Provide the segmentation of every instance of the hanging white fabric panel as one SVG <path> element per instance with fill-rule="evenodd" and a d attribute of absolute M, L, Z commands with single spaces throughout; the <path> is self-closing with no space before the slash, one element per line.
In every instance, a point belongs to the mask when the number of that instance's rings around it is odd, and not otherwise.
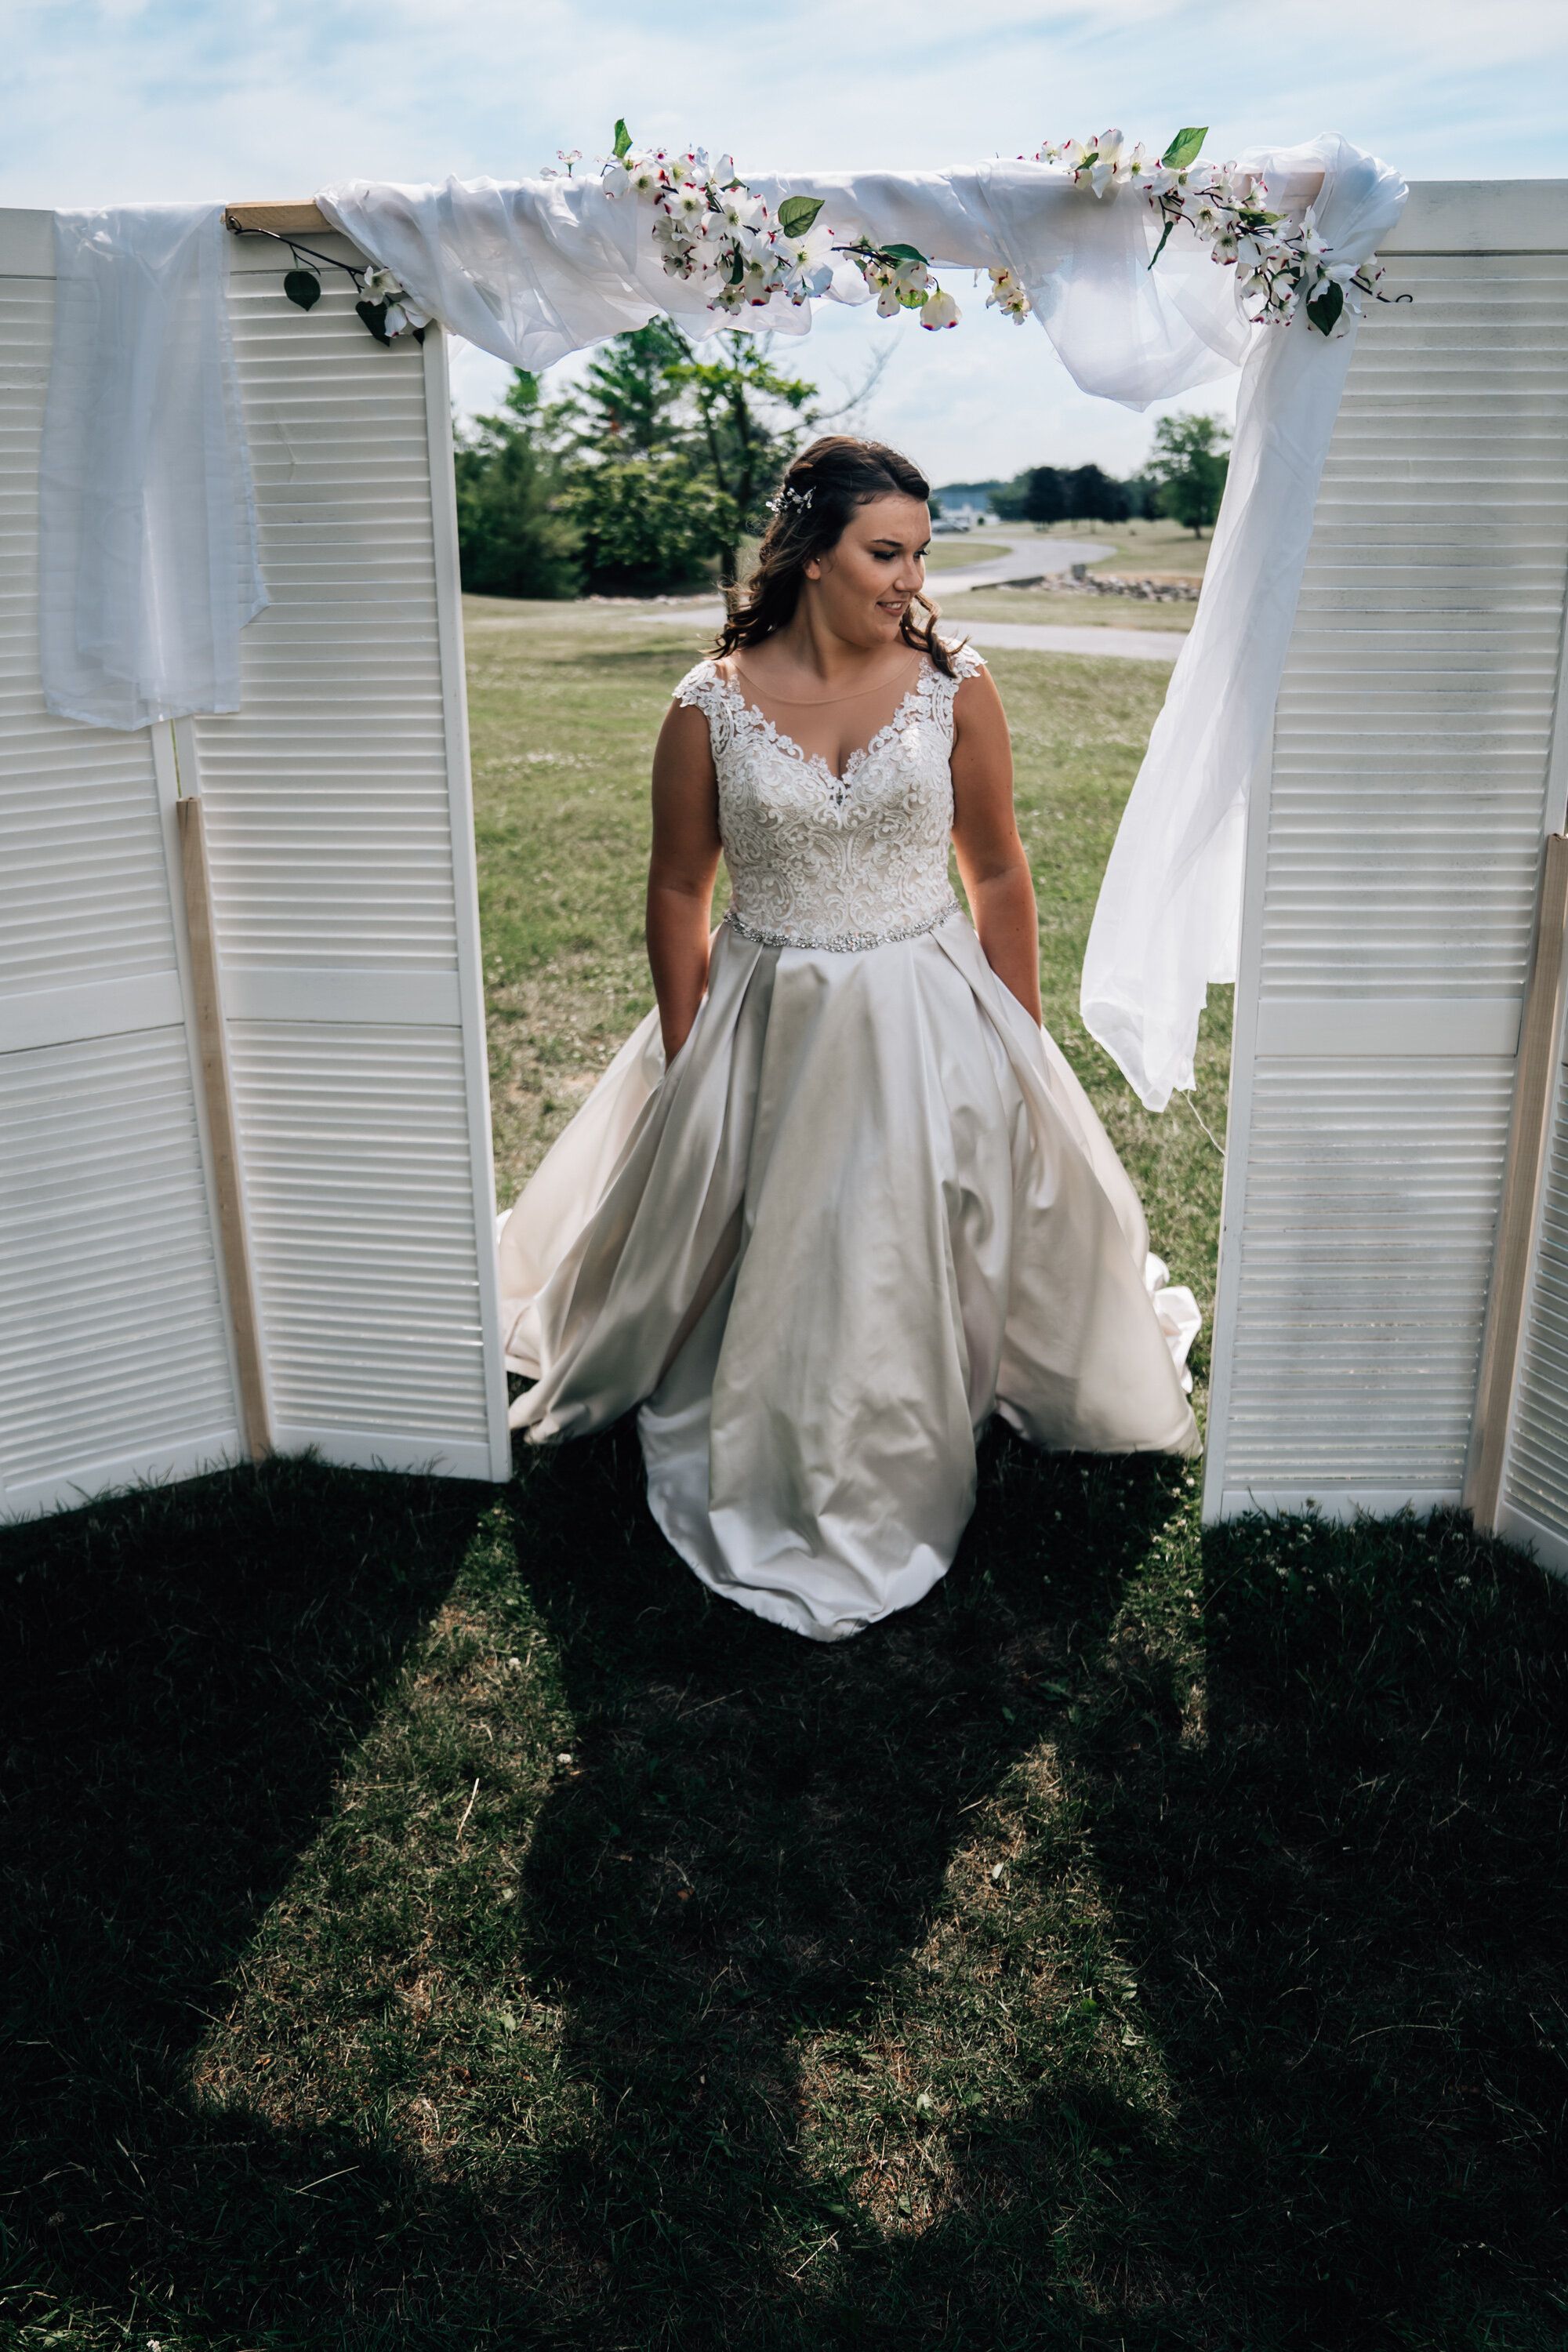
<path fill-rule="evenodd" d="M 1386 255 L 1386 292 L 1415 297 L 1367 319 L 1356 347 L 1327 464 L 1267 763 L 1250 812 L 1205 1502 L 1210 1518 L 1256 1507 L 1382 1511 L 1460 1501 L 1503 1173 L 1542 837 L 1563 824 L 1563 772 L 1552 763 L 1568 571 L 1568 405 L 1561 359 L 1568 340 L 1568 189 L 1478 184 L 1418 187 Z"/>
<path fill-rule="evenodd" d="M 228 245 L 219 205 L 205 204 L 62 212 L 53 215 L 58 297 L 40 465 L 38 634 L 47 708 L 90 725 L 131 730 L 196 711 L 238 708 L 240 630 L 266 604 L 227 309 Z"/>

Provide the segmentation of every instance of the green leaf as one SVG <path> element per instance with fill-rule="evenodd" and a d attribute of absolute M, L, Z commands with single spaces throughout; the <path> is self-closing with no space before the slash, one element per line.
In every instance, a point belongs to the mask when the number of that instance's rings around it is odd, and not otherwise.
<path fill-rule="evenodd" d="M 292 268 L 284 276 L 283 291 L 290 301 L 308 312 L 321 298 L 322 289 L 321 280 L 315 273 L 302 268 Z"/>
<path fill-rule="evenodd" d="M 1166 217 L 1162 236 L 1147 268 L 1152 269 L 1163 253 L 1175 224 L 1175 215 Z"/>
<path fill-rule="evenodd" d="M 920 262 L 929 267 L 927 257 L 917 248 L 906 244 L 893 244 L 877 249 L 880 257 L 895 260 Z"/>
<path fill-rule="evenodd" d="M 779 208 L 779 222 L 787 236 L 794 237 L 805 236 L 823 209 L 825 200 L 802 196 L 795 196 L 784 200 Z"/>
<path fill-rule="evenodd" d="M 1184 169 L 1197 160 L 1207 134 L 1207 126 L 1197 128 L 1184 128 L 1179 131 L 1162 157 L 1163 166 L 1170 169 Z"/>
<path fill-rule="evenodd" d="M 622 118 L 616 121 L 614 155 L 616 161 L 623 160 L 631 150 L 632 142 L 626 121 Z"/>
<path fill-rule="evenodd" d="M 362 299 L 355 303 L 356 311 L 374 338 L 384 346 L 390 347 L 390 339 L 385 331 L 386 302 L 374 303 Z"/>
<path fill-rule="evenodd" d="M 1329 278 L 1307 303 L 1308 316 L 1312 325 L 1326 337 L 1331 333 L 1341 316 L 1344 306 L 1344 289 L 1338 280 Z"/>

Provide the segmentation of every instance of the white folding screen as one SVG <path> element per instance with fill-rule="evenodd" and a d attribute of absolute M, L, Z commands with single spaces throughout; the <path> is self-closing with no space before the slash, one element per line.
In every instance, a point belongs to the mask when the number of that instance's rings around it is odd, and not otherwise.
<path fill-rule="evenodd" d="M 247 631 L 242 713 L 121 736 L 48 718 L 38 684 L 36 618 L 37 467 L 53 320 L 50 215 L 0 212 L 0 1516 L 48 1509 L 134 1477 L 176 1475 L 244 1452 L 246 1427 L 199 1058 L 174 800 L 198 793 L 205 812 L 248 1253 L 273 1444 L 340 1461 L 500 1478 L 510 1464 L 492 1248 L 493 1204 L 445 354 L 439 333 L 384 350 L 360 325 L 346 278 L 307 316 L 281 296 L 287 250 L 259 237 L 237 239 L 231 298 L 271 607 Z"/>
<path fill-rule="evenodd" d="M 1387 1510 L 1461 1501 L 1544 836 L 1563 825 L 1564 785 L 1559 713 L 1568 539 L 1568 189 L 1473 184 L 1417 186 L 1386 257 L 1388 305 L 1373 305 L 1361 332 L 1318 504 L 1314 535 L 1278 710 L 1269 772 L 1257 781 L 1250 816 L 1205 1503 L 1210 1519 L 1257 1507 Z"/>

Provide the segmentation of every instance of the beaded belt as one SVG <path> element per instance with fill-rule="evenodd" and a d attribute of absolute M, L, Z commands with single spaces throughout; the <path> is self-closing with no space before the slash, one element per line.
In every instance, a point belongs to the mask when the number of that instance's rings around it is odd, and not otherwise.
<path fill-rule="evenodd" d="M 750 924 L 731 908 L 723 919 L 740 937 L 767 948 L 790 948 L 835 952 L 857 952 L 923 936 L 961 911 L 957 899 L 950 896 L 946 903 L 932 915 L 915 923 L 889 931 L 845 933 L 833 936 L 769 930 Z"/>

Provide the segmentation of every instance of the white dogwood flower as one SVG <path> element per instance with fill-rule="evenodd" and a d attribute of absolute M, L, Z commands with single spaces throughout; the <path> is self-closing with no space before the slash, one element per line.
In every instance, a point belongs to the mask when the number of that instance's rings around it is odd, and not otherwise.
<path fill-rule="evenodd" d="M 954 298 L 951 294 L 939 290 L 923 304 L 921 313 L 921 323 L 923 328 L 933 331 L 955 327 L 962 314 Z"/>

